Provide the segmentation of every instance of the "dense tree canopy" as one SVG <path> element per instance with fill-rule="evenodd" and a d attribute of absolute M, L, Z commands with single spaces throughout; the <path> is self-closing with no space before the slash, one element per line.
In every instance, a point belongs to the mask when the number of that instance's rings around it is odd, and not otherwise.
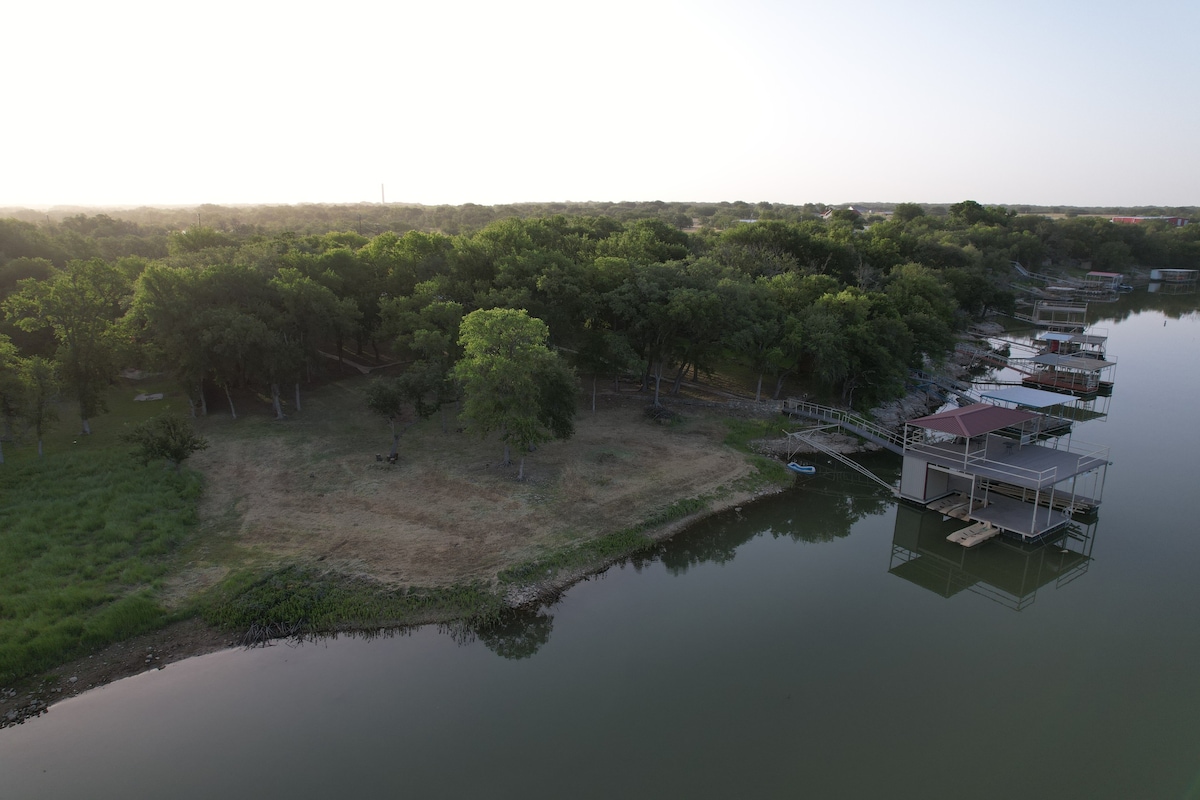
<path fill-rule="evenodd" d="M 300 388 L 338 361 L 384 350 L 401 366 L 390 400 L 427 417 L 458 402 L 474 429 L 497 431 L 520 447 L 570 432 L 571 415 L 564 411 L 576 385 L 566 363 L 591 379 L 634 377 L 656 405 L 692 377 L 732 368 L 754 377 L 757 395 L 779 395 L 790 380 L 861 406 L 902 392 L 908 369 L 938 361 L 952 345 L 955 331 L 973 317 L 1014 307 L 1012 260 L 1037 269 L 1089 266 L 1121 270 L 1134 266 L 1200 269 L 1200 225 L 1117 225 L 1100 216 L 1049 217 L 1026 208 L 988 207 L 970 200 L 948 206 L 897 204 L 890 217 L 839 210 L 822 218 L 825 207 L 758 203 L 609 203 L 506 206 L 321 206 L 156 210 L 0 219 L 0 333 L 9 352 L 3 393 L 6 432 L 18 422 L 29 375 L 16 366 L 37 355 L 46 387 L 52 374 L 77 404 L 83 427 L 102 409 L 105 390 L 118 367 L 135 366 L 169 373 L 193 402 L 194 414 L 208 413 L 207 394 L 221 392 L 236 417 L 238 398 L 252 393 L 270 401 L 278 419 L 301 410 Z M 518 331 L 540 355 L 525 362 L 513 350 L 503 371 L 482 346 Z M 1179 213 L 1179 209 L 1127 209 L 1129 213 Z M 285 403 L 282 386 L 295 391 Z"/>

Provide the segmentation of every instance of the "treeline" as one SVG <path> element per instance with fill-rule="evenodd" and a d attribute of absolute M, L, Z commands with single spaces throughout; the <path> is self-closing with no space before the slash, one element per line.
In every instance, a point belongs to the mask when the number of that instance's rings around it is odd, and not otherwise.
<path fill-rule="evenodd" d="M 237 391 L 268 392 L 280 416 L 284 393 L 300 409 L 302 386 L 329 366 L 328 353 L 389 351 L 408 364 L 406 392 L 415 409 L 426 415 L 457 396 L 453 369 L 461 355 L 459 322 L 474 309 L 523 309 L 546 324 L 549 343 L 587 379 L 635 373 L 657 403 L 664 392 L 678 391 L 684 378 L 734 363 L 757 377 L 760 395 L 777 395 L 788 379 L 800 376 L 862 407 L 901 393 L 908 369 L 939 359 L 952 346 L 954 329 L 991 309 L 1013 307 L 1011 260 L 1033 265 L 1091 260 L 1096 268 L 1120 268 L 1133 262 L 1194 268 L 1200 263 L 1200 226 L 1115 225 L 1097 217 L 1053 220 L 966 201 L 935 217 L 914 204 L 899 204 L 888 220 L 869 221 L 846 209 L 826 219 L 767 220 L 688 232 L 658 217 L 624 220 L 608 215 L 512 217 L 491 222 L 474 233 L 338 231 L 308 234 L 200 224 L 170 231 L 104 215 L 71 217 L 52 224 L 0 219 L 0 299 L 4 312 L 0 353 L 0 407 L 8 431 L 35 408 L 31 359 L 39 358 L 39 376 L 49 364 L 85 422 L 103 410 L 104 390 L 119 366 L 135 365 L 171 373 L 201 413 L 218 393 L 236 416 Z"/>

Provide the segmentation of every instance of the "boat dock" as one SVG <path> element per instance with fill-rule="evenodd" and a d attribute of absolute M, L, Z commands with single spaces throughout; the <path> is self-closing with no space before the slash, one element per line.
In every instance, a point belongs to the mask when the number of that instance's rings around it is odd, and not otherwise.
<path fill-rule="evenodd" d="M 987 347 L 960 343 L 959 349 L 977 362 L 1001 365 L 1023 373 L 1023 385 L 1006 384 L 981 391 L 964 388 L 938 376 L 918 372 L 912 379 L 923 387 L 957 399 L 961 406 L 905 422 L 903 433 L 888 430 L 854 413 L 791 398 L 782 403 L 782 412 L 818 423 L 816 427 L 787 434 L 866 474 L 870 473 L 852 460 L 823 446 L 814 436 L 818 430 L 836 428 L 859 437 L 902 456 L 902 469 L 898 487 L 871 475 L 899 498 L 969 524 L 946 539 L 968 548 L 1001 534 L 1024 543 L 1037 543 L 1064 529 L 1076 516 L 1089 515 L 1099 506 L 1109 463 L 1108 447 L 1071 440 L 1073 421 L 1104 415 L 1090 408 L 1082 410 L 1059 383 L 1069 379 L 1085 386 L 1091 396 L 1111 393 L 1112 381 L 1099 381 L 1100 372 L 1114 368 L 1116 361 L 1103 359 L 1107 335 L 1043 332 L 1028 348 L 1044 348 L 1037 356 L 1016 358 L 1000 353 L 988 340 Z M 1066 327 L 1070 321 L 1065 313 L 1052 321 Z"/>

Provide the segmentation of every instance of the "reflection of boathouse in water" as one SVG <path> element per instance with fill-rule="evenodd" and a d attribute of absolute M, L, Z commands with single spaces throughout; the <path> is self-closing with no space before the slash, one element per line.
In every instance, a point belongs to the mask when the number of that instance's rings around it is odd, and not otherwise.
<path fill-rule="evenodd" d="M 1195 292 L 1200 281 L 1200 271 L 1187 269 L 1156 269 L 1151 271 L 1148 291 L 1165 294 L 1191 294 Z"/>
<path fill-rule="evenodd" d="M 897 508 L 889 572 L 946 598 L 968 591 L 981 595 L 1018 611 L 1034 603 L 1038 589 L 1050 585 L 1059 588 L 1084 574 L 1090 565 L 1096 523 L 1084 527 L 1075 523 L 1062 529 L 1043 546 L 1032 547 L 1011 540 L 998 540 L 987 548 L 967 549 L 947 541 L 947 537 L 959 523 L 932 512 L 901 504 Z"/>

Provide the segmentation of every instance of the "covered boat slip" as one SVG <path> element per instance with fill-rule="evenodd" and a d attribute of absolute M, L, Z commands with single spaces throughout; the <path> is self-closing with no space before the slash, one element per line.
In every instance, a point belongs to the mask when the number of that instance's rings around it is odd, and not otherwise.
<path fill-rule="evenodd" d="M 904 456 L 899 497 L 924 504 L 957 493 L 966 499 L 966 520 L 989 523 L 1023 538 L 1038 538 L 1070 522 L 1070 510 L 1098 505 L 1108 462 L 1107 447 L 1058 441 L 1054 447 L 999 435 L 1001 429 L 1035 423 L 1040 415 L 1028 411 L 985 404 L 977 404 L 910 421 L 906 426 Z M 1093 497 L 1083 498 L 1077 490 L 1080 476 L 1090 476 Z"/>
<path fill-rule="evenodd" d="M 1072 356 L 1053 353 L 1043 353 L 1028 360 L 1034 371 L 1023 378 L 1023 383 L 1084 396 L 1103 394 L 1111 394 L 1113 386 L 1111 372 L 1117 362 L 1079 355 Z"/>
<path fill-rule="evenodd" d="M 1107 341 L 1107 334 L 1096 331 L 1085 333 L 1078 333 L 1046 331 L 1035 336 L 1035 341 L 1041 344 L 1042 352 L 1104 359 Z"/>
<path fill-rule="evenodd" d="M 929 463 L 941 468 L 1035 491 L 1047 490 L 1059 483 L 1093 471 L 1105 468 L 1108 463 L 1108 447 L 1072 441 L 1069 449 L 1060 440 L 1058 448 L 1041 444 L 1023 444 L 1017 440 L 989 432 L 959 441 L 909 440 L 904 452 L 904 459 Z M 901 494 L 908 494 L 902 484 Z"/>
<path fill-rule="evenodd" d="M 1033 424 L 1026 423 L 1014 428 L 1000 429 L 999 434 L 1013 438 L 1019 438 L 1024 442 L 1031 441 L 1035 438 L 1048 438 L 1070 434 L 1074 417 L 1064 413 L 1064 406 L 1075 401 L 1059 393 L 1022 386 L 995 387 L 981 392 L 980 396 L 984 399 L 1005 407 L 1027 409 L 1038 412 L 1042 417 Z"/>

